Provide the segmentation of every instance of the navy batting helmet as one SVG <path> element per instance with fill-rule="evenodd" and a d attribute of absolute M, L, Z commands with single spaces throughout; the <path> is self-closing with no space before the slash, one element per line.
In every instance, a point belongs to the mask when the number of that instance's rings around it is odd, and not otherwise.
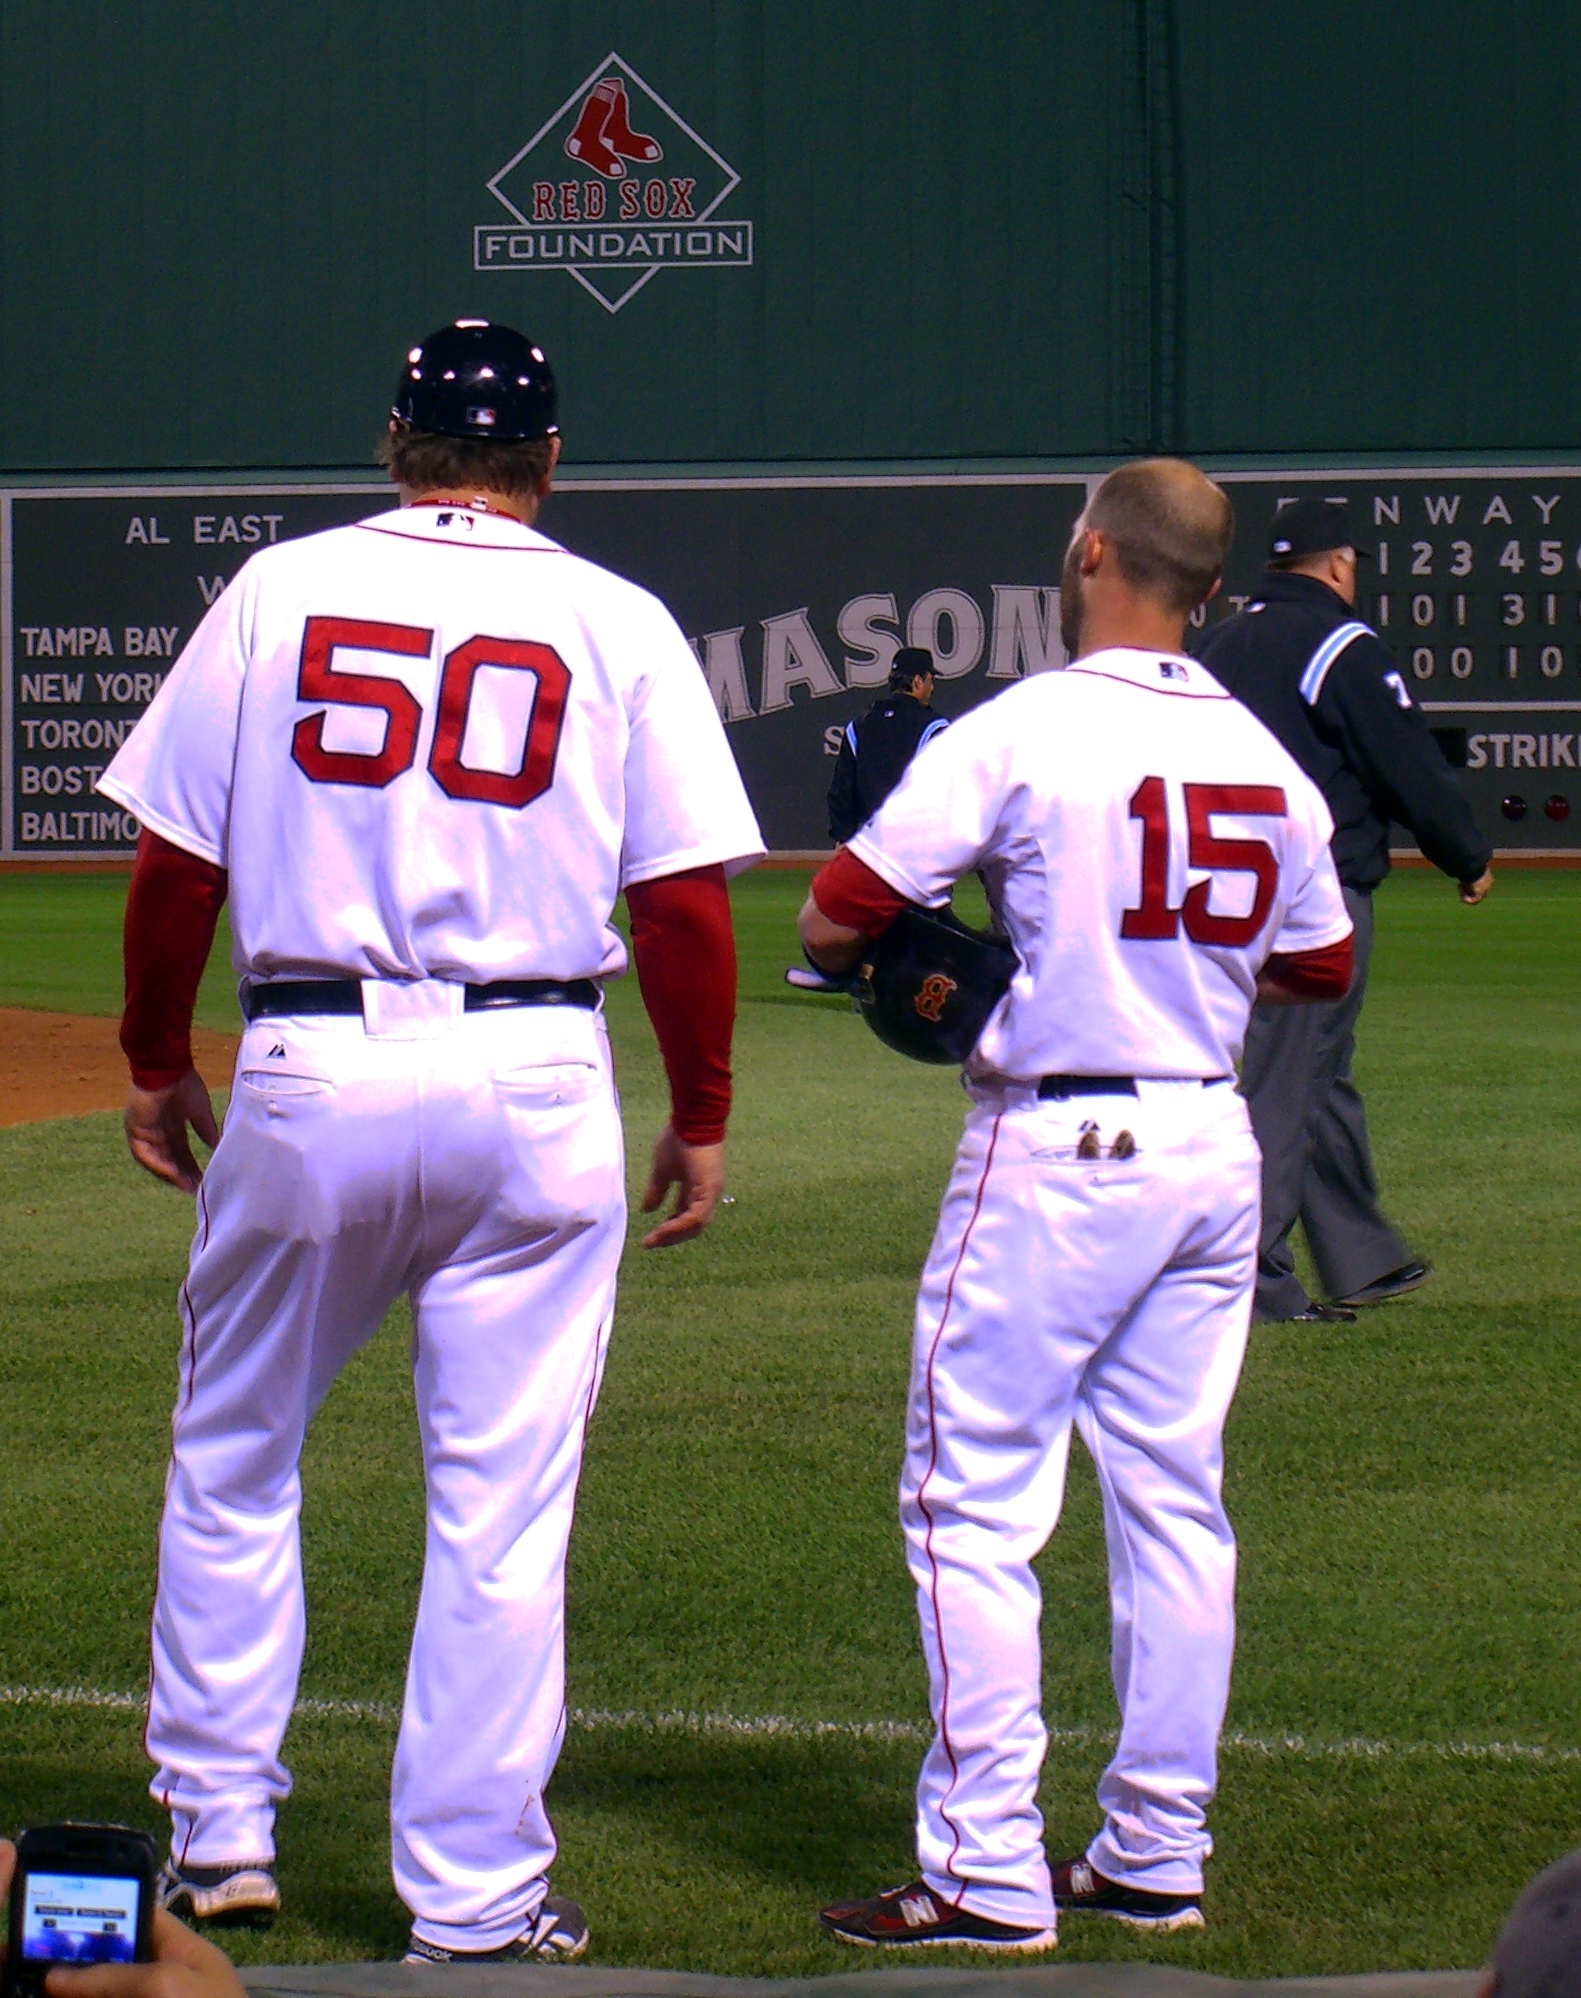
<path fill-rule="evenodd" d="M 399 381 L 391 415 L 419 431 L 490 441 L 527 441 L 557 434 L 555 379 L 543 351 L 514 329 L 482 320 L 464 319 L 436 331 L 410 350 Z"/>
<path fill-rule="evenodd" d="M 972 1052 L 992 1012 L 1004 996 L 1019 962 L 1010 940 L 969 929 L 947 908 L 936 911 L 907 907 L 869 947 L 859 965 L 852 989 L 853 1001 L 879 1039 L 899 1053 L 927 1063 L 961 1065 Z"/>

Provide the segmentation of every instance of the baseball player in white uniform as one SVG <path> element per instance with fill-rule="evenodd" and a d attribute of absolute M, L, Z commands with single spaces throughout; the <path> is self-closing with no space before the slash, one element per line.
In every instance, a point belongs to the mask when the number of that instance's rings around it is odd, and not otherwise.
<path fill-rule="evenodd" d="M 1233 1650 L 1234 1539 L 1221 1501 L 1221 1439 L 1246 1340 L 1258 1242 L 1259 1158 L 1233 1074 L 1254 995 L 1328 997 L 1349 981 L 1350 925 L 1328 851 L 1331 823 L 1320 794 L 1275 738 L 1181 652 L 1185 614 L 1215 589 L 1233 523 L 1226 497 L 1190 466 L 1170 460 L 1137 462 L 1107 477 L 1076 526 L 1065 565 L 1061 612 L 1071 669 L 1022 682 L 970 713 L 918 758 L 893 796 L 814 881 L 800 930 L 813 961 L 840 973 L 907 903 L 941 907 L 959 877 L 978 869 L 1021 965 L 966 1068 L 970 1110 L 919 1292 L 901 1505 L 937 1730 L 917 1790 L 918 1879 L 822 1913 L 825 1929 L 852 1943 L 1037 1951 L 1054 1945 L 1058 1911 L 1099 1913 L 1155 1930 L 1199 1925 L 1210 1799 Z M 1073 1421 L 1094 1459 L 1106 1513 L 1120 1742 L 1098 1789 L 1105 1822 L 1083 1857 L 1049 1867 L 1035 1798 L 1046 1737 L 1040 1706 L 1039 1591 L 1031 1563 L 1057 1524 Z"/>
<path fill-rule="evenodd" d="M 685 1240 L 706 1225 L 721 1189 L 736 967 L 724 874 L 763 848 L 703 676 L 670 614 L 647 592 L 566 552 L 530 526 L 558 456 L 553 378 L 541 352 L 511 329 L 463 320 L 409 354 L 389 431 L 402 508 L 254 555 L 214 606 L 100 786 L 144 824 L 127 916 L 129 1142 L 143 1164 L 198 1195 L 154 1619 L 148 1746 L 174 1830 L 164 1903 L 199 1917 L 272 1911 L 275 1807 L 291 1785 L 279 1756 L 304 1644 L 298 1461 L 306 1427 L 339 1371 L 405 1290 L 415 1315 L 414 1375 L 428 1496 L 427 1551 L 392 1787 L 394 1882 L 413 1915 L 411 1960 L 556 1960 L 586 1948 L 582 1912 L 546 1889 L 555 1842 L 543 1799 L 564 1729 L 563 1573 L 584 1434 L 603 1368 L 625 1220 L 622 1140 L 600 989 L 626 965 L 611 906 L 625 891 L 640 979 L 670 1076 L 673 1112 L 655 1148 L 647 1207 L 679 1192 L 648 1244 Z M 193 996 L 227 891 L 246 1026 L 223 1134 L 201 1183 L 186 1131 L 217 1137 L 188 1041 Z"/>

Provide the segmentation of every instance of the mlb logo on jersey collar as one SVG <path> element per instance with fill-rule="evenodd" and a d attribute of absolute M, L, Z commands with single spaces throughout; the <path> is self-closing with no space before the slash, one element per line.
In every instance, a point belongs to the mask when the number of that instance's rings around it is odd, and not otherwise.
<path fill-rule="evenodd" d="M 1192 698 L 1229 699 L 1228 694 L 1210 674 L 1190 660 L 1121 646 L 1083 656 L 1068 667 L 1067 672 L 1088 673 L 1121 680 L 1142 688 Z"/>
<path fill-rule="evenodd" d="M 560 544 L 507 515 L 458 507 L 437 508 L 422 504 L 382 512 L 356 524 L 359 528 L 454 546 L 561 553 Z"/>

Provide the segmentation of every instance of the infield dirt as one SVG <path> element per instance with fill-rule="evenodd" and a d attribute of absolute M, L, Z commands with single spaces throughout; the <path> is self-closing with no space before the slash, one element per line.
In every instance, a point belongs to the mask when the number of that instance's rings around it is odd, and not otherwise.
<path fill-rule="evenodd" d="M 128 1073 L 118 1042 L 118 1020 L 23 1008 L 0 1008 L 0 1127 L 119 1108 L 125 1100 Z M 192 1044 L 196 1063 L 211 1087 L 225 1086 L 238 1044 L 237 1037 L 195 1027 Z"/>

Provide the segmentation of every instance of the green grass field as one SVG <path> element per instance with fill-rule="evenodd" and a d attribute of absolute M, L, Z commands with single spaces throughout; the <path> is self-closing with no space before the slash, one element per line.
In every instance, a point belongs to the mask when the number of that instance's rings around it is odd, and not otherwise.
<path fill-rule="evenodd" d="M 1230 1497 L 1242 1544 L 1241 1635 L 1204 1933 L 1145 1940 L 1103 1924 L 1067 1922 L 1061 1957 L 1155 1960 L 1246 1976 L 1477 1964 L 1523 1880 L 1581 1838 L 1581 1144 L 1581 875 L 1507 874 L 1484 909 L 1464 911 L 1439 877 L 1399 876 L 1385 888 L 1361 1063 L 1390 1210 L 1439 1273 L 1426 1292 L 1339 1329 L 1257 1328 L 1230 1433 Z M 589 1910 L 595 1961 L 808 1975 L 872 1965 L 814 1932 L 819 1900 L 896 1883 L 910 1868 L 910 1794 L 926 1700 L 894 1511 L 912 1292 L 959 1121 L 954 1079 L 887 1055 L 840 1001 L 795 996 L 780 982 L 803 878 L 778 873 L 736 884 L 743 976 L 731 1206 L 700 1244 L 627 1260 L 608 1379 L 592 1429 L 570 1580 L 570 1732 L 550 1799 L 563 1844 L 555 1881 Z M 109 1114 L 0 1132 L 0 1521 L 0 1823 L 104 1815 L 157 1827 L 132 1698 L 145 1674 L 147 1618 L 190 1204 L 135 1173 Z M 402 1324 L 392 1322 L 338 1384 L 309 1442 L 305 1518 L 311 1625 L 301 1714 L 287 1743 L 298 1790 L 282 1814 L 280 1873 L 288 1909 L 270 1935 L 237 1937 L 237 1955 L 277 1961 L 392 1956 L 406 1933 L 387 1875 L 385 1787 L 421 1546 L 418 1462 Z M 1047 1718 L 1056 1732 L 1041 1799 L 1057 1853 L 1085 1843 L 1113 1714 L 1096 1494 L 1078 1452 L 1065 1521 L 1043 1558 Z M 0 877 L 0 1003 L 113 1012 L 122 880 Z M 635 1168 L 662 1113 L 658 1059 L 629 981 L 610 1001 Z M 235 1024 L 223 967 L 204 986 L 204 1023 Z"/>

